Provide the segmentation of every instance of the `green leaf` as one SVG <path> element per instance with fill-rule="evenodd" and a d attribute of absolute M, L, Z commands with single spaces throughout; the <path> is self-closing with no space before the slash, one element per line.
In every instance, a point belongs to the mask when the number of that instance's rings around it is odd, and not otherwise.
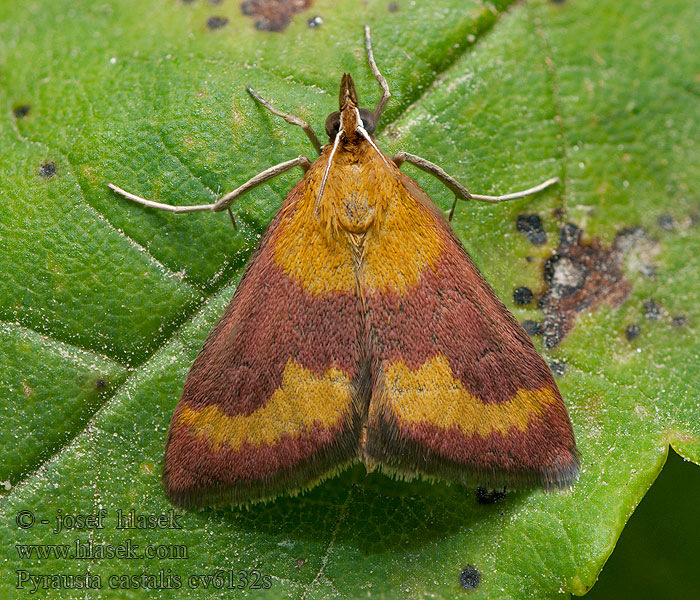
<path fill-rule="evenodd" d="M 590 589 L 628 518 L 660 471 L 670 446 L 695 463 L 700 463 L 698 259 L 700 78 L 700 15 L 693 0 L 623 3 L 576 0 L 567 3 L 389 2 L 317 2 L 279 32 L 259 31 L 237 3 L 114 1 L 110 3 L 58 0 L 2 4 L 0 8 L 0 193 L 0 329 L 1 491 L 0 597 L 26 597 L 34 586 L 61 584 L 36 578 L 16 588 L 21 577 L 88 573 L 99 590 L 52 590 L 52 597 L 141 598 L 148 583 L 155 598 L 221 596 L 220 580 L 196 579 L 218 573 L 247 574 L 247 595 L 271 597 L 463 597 L 459 574 L 469 565 L 482 575 L 472 598 L 553 598 Z M 569 408 L 583 460 L 582 476 L 569 494 L 518 493 L 495 505 L 480 505 L 472 492 L 457 485 L 397 482 L 357 467 L 300 496 L 246 509 L 213 509 L 183 514 L 181 529 L 116 530 L 116 510 L 161 514 L 172 509 L 159 484 L 165 435 L 189 366 L 231 296 L 243 266 L 298 173 L 289 173 L 236 201 L 237 232 L 222 214 L 170 215 L 130 204 L 105 188 L 109 181 L 154 200 L 179 204 L 207 203 L 269 166 L 314 150 L 302 132 L 261 109 L 243 90 L 249 84 L 281 109 L 297 113 L 321 133 L 326 115 L 335 109 L 340 74 L 353 72 L 361 100 L 372 106 L 379 94 L 364 56 L 361 23 L 372 24 L 376 58 L 394 93 L 376 139 L 388 151 L 404 150 L 425 156 L 480 193 L 506 193 L 558 175 L 562 184 L 542 194 L 502 205 L 460 204 L 453 226 L 492 285 L 519 319 L 543 320 L 538 308 L 514 306 L 512 292 L 521 285 L 545 293 L 544 262 L 558 250 L 561 226 L 575 223 L 587 248 L 610 249 L 625 231 L 628 249 L 602 261 L 603 271 L 619 258 L 624 279 L 583 297 L 590 305 L 576 307 L 572 329 L 545 356 L 565 368 L 558 382 Z M 187 558 L 92 559 L 20 558 L 16 544 L 74 544 L 161 545 L 162 552 L 187 550 Z M 104 527 L 54 531 L 57 516 L 97 514 L 106 510 Z M 548 242 L 536 247 L 515 228 L 521 214 L 540 215 Z M 409 166 L 405 168 L 445 210 L 453 201 L 443 186 Z M 270 576 L 271 589 L 250 589 L 259 572 Z M 209 17 L 229 18 L 220 28 L 207 25 Z M 623 288 L 630 291 L 620 304 L 609 299 Z M 638 324 L 640 335 L 630 341 L 625 331 Z M 311 29 L 306 20 L 319 15 L 324 24 Z"/>

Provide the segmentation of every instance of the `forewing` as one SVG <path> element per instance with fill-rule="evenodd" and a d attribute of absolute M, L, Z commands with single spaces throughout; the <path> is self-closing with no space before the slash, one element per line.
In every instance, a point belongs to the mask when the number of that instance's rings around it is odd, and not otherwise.
<path fill-rule="evenodd" d="M 164 483 L 168 496 L 178 505 L 200 505 L 228 501 L 241 504 L 305 488 L 357 458 L 362 409 L 360 394 L 361 383 L 358 335 L 360 326 L 351 253 L 341 240 L 314 230 L 302 181 L 290 194 L 267 231 L 220 322 L 210 334 L 189 373 L 170 426 L 165 454 Z"/>
<path fill-rule="evenodd" d="M 577 475 L 579 461 L 569 417 L 552 375 L 525 332 L 488 285 L 443 217 L 413 180 L 401 174 L 405 192 L 392 199 L 385 221 L 366 250 L 365 275 L 373 377 L 372 390 L 364 449 L 365 460 L 401 476 L 448 476 L 478 485 L 520 487 L 541 483 L 545 488 L 569 486 Z M 416 259 L 403 246 L 412 229 L 417 228 L 421 237 Z M 381 258 L 387 248 L 398 249 L 397 259 L 389 263 Z"/>

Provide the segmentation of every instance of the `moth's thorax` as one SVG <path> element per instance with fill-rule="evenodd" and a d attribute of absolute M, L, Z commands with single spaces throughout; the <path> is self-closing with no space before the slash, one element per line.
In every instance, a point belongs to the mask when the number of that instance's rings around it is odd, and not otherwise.
<path fill-rule="evenodd" d="M 403 191 L 402 185 L 386 160 L 373 149 L 368 142 L 363 140 L 355 144 L 343 143 L 335 153 L 323 193 L 319 195 L 320 185 L 310 185 L 306 200 L 312 202 L 319 207 L 317 218 L 322 229 L 335 232 L 344 231 L 351 234 L 365 234 L 376 224 L 381 221 L 393 198 Z"/>
<path fill-rule="evenodd" d="M 390 291 L 400 294 L 417 286 L 424 269 L 432 269 L 442 252 L 444 237 L 431 211 L 422 208 L 407 189 L 399 172 L 390 158 L 380 154 L 364 140 L 355 148 L 344 146 L 336 150 L 323 193 L 319 193 L 332 148 L 326 145 L 321 156 L 307 173 L 283 211 L 282 219 L 272 240 L 276 265 L 307 293 L 314 295 L 333 293 L 366 294 Z"/>

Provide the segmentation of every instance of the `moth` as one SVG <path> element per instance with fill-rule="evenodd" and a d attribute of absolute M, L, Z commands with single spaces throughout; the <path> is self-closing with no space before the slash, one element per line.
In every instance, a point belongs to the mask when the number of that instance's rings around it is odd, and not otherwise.
<path fill-rule="evenodd" d="M 556 183 L 556 177 L 524 191 L 497 197 L 473 194 L 434 163 L 404 151 L 391 158 L 378 147 L 373 135 L 391 93 L 375 62 L 368 27 L 364 27 L 368 63 L 383 93 L 374 111 L 360 107 L 351 75 L 342 75 L 338 109 L 325 122 L 328 143 L 322 146 L 310 126 L 299 117 L 279 111 L 248 87 L 251 96 L 269 111 L 302 128 L 320 155 L 314 162 L 302 155 L 265 170 L 211 205 L 177 206 L 146 200 L 109 183 L 110 189 L 144 206 L 178 213 L 229 210 L 235 198 L 297 165 L 305 171 L 267 228 L 232 299 L 191 367 L 169 428 L 162 475 L 166 493 L 175 505 L 246 504 L 304 490 L 357 462 L 397 477 L 454 479 L 466 485 L 517 488 L 541 486 L 548 490 L 570 487 L 579 473 L 579 457 L 569 416 L 551 372 L 520 325 L 486 282 L 446 219 L 419 185 L 399 169 L 405 161 L 437 177 L 455 194 L 450 219 L 458 199 L 497 202 L 528 196 Z"/>

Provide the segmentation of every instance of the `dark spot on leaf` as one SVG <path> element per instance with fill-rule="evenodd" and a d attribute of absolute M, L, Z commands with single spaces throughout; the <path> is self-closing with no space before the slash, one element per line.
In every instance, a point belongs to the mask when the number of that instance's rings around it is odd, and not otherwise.
<path fill-rule="evenodd" d="M 216 16 L 212 16 L 207 19 L 207 27 L 211 30 L 215 30 L 224 27 L 230 20 L 226 17 Z"/>
<path fill-rule="evenodd" d="M 666 231 L 673 231 L 675 228 L 675 223 L 672 215 L 666 214 L 658 216 L 657 223 L 660 228 Z"/>
<path fill-rule="evenodd" d="M 550 368 L 552 372 L 555 376 L 560 376 L 564 375 L 566 366 L 564 362 L 555 360 L 550 363 Z"/>
<path fill-rule="evenodd" d="M 625 333 L 626 337 L 630 342 L 638 337 L 640 333 L 640 329 L 639 325 L 635 324 L 632 324 L 626 327 Z"/>
<path fill-rule="evenodd" d="M 549 0 L 553 3 L 562 4 L 566 2 L 566 0 Z"/>
<path fill-rule="evenodd" d="M 645 318 L 649 320 L 659 320 L 661 317 L 661 308 L 659 304 L 653 300 L 649 299 L 644 301 L 643 305 Z"/>
<path fill-rule="evenodd" d="M 516 304 L 521 305 L 526 305 L 532 302 L 533 298 L 533 292 L 529 288 L 525 287 L 519 287 L 514 290 L 513 295 L 513 299 Z"/>
<path fill-rule="evenodd" d="M 284 30 L 291 21 L 292 16 L 309 8 L 312 4 L 311 0 L 246 0 L 240 4 L 242 14 L 256 18 L 255 27 L 257 30 L 278 32 Z"/>
<path fill-rule="evenodd" d="M 500 490 L 490 490 L 483 487 L 477 487 L 476 492 L 476 496 L 478 504 L 491 504 L 499 502 L 505 499 L 507 495 L 505 488 Z"/>
<path fill-rule="evenodd" d="M 654 240 L 647 237 L 645 230 L 641 227 L 632 227 L 623 229 L 619 232 L 615 242 L 615 247 L 619 252 L 624 254 L 631 250 L 636 250 L 630 258 L 631 265 L 645 277 L 650 279 L 656 277 L 656 267 L 649 262 L 654 257 L 658 243 Z"/>
<path fill-rule="evenodd" d="M 621 230 L 617 235 L 615 242 L 615 246 L 620 252 L 625 253 L 632 249 L 636 245 L 644 238 L 646 234 L 644 228 L 640 227 L 629 227 Z"/>
<path fill-rule="evenodd" d="M 217 5 L 221 4 L 223 0 L 208 0 L 209 4 L 213 5 Z"/>
<path fill-rule="evenodd" d="M 576 245 L 580 243 L 582 232 L 580 228 L 571 223 L 567 223 L 560 229 L 560 241 L 559 252 L 566 252 Z"/>
<path fill-rule="evenodd" d="M 310 28 L 316 28 L 320 27 L 323 23 L 323 18 L 319 16 L 317 16 L 310 18 L 307 22 L 307 26 Z"/>
<path fill-rule="evenodd" d="M 557 297 L 562 298 L 576 294 L 583 286 L 590 271 L 585 264 L 573 260 L 563 253 L 557 253 L 546 260 L 544 266 L 544 275 L 546 283 Z"/>
<path fill-rule="evenodd" d="M 300 568 L 304 566 L 308 561 L 308 559 L 304 558 L 298 558 L 295 562 L 295 566 L 296 568 Z"/>
<path fill-rule="evenodd" d="M 15 118 L 19 119 L 25 117 L 31 110 L 31 106 L 27 104 L 23 104 L 17 106 L 13 108 L 13 114 Z"/>
<path fill-rule="evenodd" d="M 105 378 L 101 377 L 96 380 L 95 385 L 96 389 L 98 390 L 102 390 L 106 388 L 107 386 L 107 382 Z"/>
<path fill-rule="evenodd" d="M 387 7 L 389 12 L 397 12 L 399 8 L 398 3 L 399 2 L 390 2 Z"/>
<path fill-rule="evenodd" d="M 539 215 L 533 214 L 527 215 L 519 215 L 517 221 L 517 230 L 528 238 L 530 242 L 536 245 L 541 245 L 545 243 L 547 239 L 546 233 L 543 228 Z"/>
<path fill-rule="evenodd" d="M 624 277 L 622 269 L 623 254 L 634 245 L 644 234 L 640 227 L 621 231 L 611 248 L 606 248 L 596 239 L 582 243 L 582 232 L 576 225 L 568 224 L 561 228 L 560 243 L 555 253 L 546 260 L 544 266 L 544 277 L 547 289 L 538 303 L 544 314 L 543 332 L 545 349 L 554 347 L 566 336 L 573 326 L 577 314 L 594 308 L 604 302 L 612 306 L 618 306 L 629 294 L 631 286 Z"/>
<path fill-rule="evenodd" d="M 671 322 L 672 326 L 677 327 L 681 327 L 685 325 L 686 323 L 686 317 L 683 315 L 680 315 L 673 317 Z"/>
<path fill-rule="evenodd" d="M 57 169 L 55 164 L 52 160 L 42 164 L 39 169 L 39 175 L 44 178 L 50 178 L 56 175 Z"/>
<path fill-rule="evenodd" d="M 459 582 L 462 587 L 467 590 L 471 590 L 475 589 L 480 585 L 481 579 L 481 573 L 477 568 L 471 565 L 466 565 L 461 571 L 459 577 Z"/>
<path fill-rule="evenodd" d="M 527 334 L 532 337 L 537 336 L 542 334 L 542 323 L 532 320 L 523 320 L 522 325 Z"/>

